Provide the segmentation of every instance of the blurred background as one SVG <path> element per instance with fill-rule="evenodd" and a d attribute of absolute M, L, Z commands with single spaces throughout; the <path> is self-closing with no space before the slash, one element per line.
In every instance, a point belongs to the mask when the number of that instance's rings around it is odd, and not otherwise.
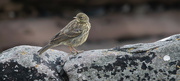
<path fill-rule="evenodd" d="M 24 45 L 43 46 L 48 43 L 49 40 L 61 29 L 69 22 L 72 20 L 75 15 L 79 12 L 83 12 L 87 14 L 90 18 L 91 25 L 92 25 L 89 37 L 86 43 L 76 49 L 81 50 L 86 50 L 101 49 L 110 48 L 118 46 L 122 46 L 127 44 L 144 43 L 148 43 L 156 41 L 163 38 L 174 34 L 178 34 L 180 31 L 180 0 L 50 0 L 0 0 L 0 52 L 9 48 L 19 45 Z M 63 50 L 61 51 L 69 52 L 69 51 L 67 46 L 60 46 L 53 49 Z"/>

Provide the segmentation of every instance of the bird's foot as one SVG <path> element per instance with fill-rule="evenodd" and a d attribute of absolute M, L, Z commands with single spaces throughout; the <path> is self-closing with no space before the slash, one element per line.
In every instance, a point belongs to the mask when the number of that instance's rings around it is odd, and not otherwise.
<path fill-rule="evenodd" d="M 83 53 L 84 51 L 85 50 L 82 50 L 78 51 L 78 53 Z"/>
<path fill-rule="evenodd" d="M 83 53 L 85 51 L 83 50 L 79 51 L 73 51 L 68 55 L 73 55 L 71 54 L 76 55 L 80 53 Z"/>

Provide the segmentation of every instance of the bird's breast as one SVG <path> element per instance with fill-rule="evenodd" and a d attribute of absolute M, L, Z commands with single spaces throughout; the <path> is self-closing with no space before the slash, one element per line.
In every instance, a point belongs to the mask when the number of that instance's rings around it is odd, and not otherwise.
<path fill-rule="evenodd" d="M 88 23 L 78 23 L 77 22 L 76 27 L 80 27 L 76 29 L 81 29 L 82 32 L 81 35 L 80 35 L 76 37 L 71 39 L 64 43 L 64 45 L 67 45 L 75 47 L 82 45 L 87 39 L 89 34 L 90 26 L 90 24 Z"/>

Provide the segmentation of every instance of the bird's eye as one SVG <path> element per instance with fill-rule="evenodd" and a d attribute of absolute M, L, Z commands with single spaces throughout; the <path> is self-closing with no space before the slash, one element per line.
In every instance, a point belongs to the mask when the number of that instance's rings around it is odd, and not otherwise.
<path fill-rule="evenodd" d="M 81 19 L 84 17 L 79 17 Z"/>

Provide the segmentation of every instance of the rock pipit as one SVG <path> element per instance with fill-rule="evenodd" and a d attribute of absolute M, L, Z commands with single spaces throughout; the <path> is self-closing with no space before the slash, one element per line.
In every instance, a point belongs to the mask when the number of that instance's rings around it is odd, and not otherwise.
<path fill-rule="evenodd" d="M 41 54 L 47 50 L 47 49 L 60 45 L 65 45 L 69 46 L 70 51 L 73 53 L 73 49 L 78 55 L 78 52 L 74 47 L 80 46 L 81 45 L 87 40 L 91 26 L 91 24 L 89 22 L 89 17 L 84 13 L 79 13 L 75 16 L 77 17 L 73 17 L 76 18 L 69 23 L 61 30 L 51 39 L 49 43 L 38 51 L 39 54 Z"/>

